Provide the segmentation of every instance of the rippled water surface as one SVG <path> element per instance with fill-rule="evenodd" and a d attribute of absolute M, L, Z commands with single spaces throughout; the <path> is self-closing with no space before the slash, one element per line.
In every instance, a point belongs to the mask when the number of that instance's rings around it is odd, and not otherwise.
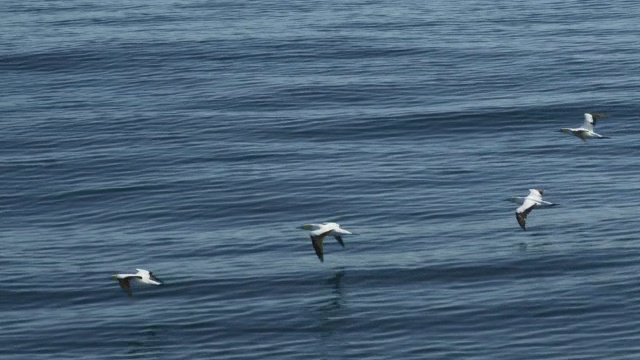
<path fill-rule="evenodd" d="M 491 1 L 366 1 L 334 0 L 318 3 L 294 0 L 109 2 L 8 0 L 2 6 L 0 57 L 0 215 L 0 319 L 0 358 L 5 359 L 601 359 L 636 359 L 640 349 L 639 155 L 640 9 L 634 1 L 514 1 L 500 5 Z M 345 238 L 346 248 L 327 238 L 324 264 L 316 258 L 302 223 L 336 221 L 358 235 Z M 545 199 L 560 205 L 530 213 L 526 233 L 517 225 L 510 196 L 527 194 L 529 188 L 544 188 Z M 166 282 L 162 287 L 135 286 L 129 299 L 110 275 L 148 268 Z M 560 127 L 579 127 L 585 112 L 608 112 L 595 130 L 611 139 L 585 142 L 559 132 Z"/>

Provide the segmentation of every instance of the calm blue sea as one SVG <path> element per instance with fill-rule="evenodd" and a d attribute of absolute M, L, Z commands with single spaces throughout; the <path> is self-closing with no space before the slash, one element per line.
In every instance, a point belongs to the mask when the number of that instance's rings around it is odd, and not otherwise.
<path fill-rule="evenodd" d="M 275 0 L 160 0 L 154 1 L 6 0 L 0 7 L 0 359 L 638 359 L 640 352 L 640 118 L 640 9 L 636 1 L 524 0 L 509 1 Z M 318 261 L 302 223 L 335 221 L 358 236 L 345 237 L 345 249 L 332 239 L 325 241 L 325 263 Z M 517 224 L 509 197 L 526 195 L 531 187 L 544 189 L 545 199 L 560 206 L 532 211 L 525 232 Z M 161 287 L 135 286 L 129 299 L 110 275 L 148 268 L 167 283 Z M 557 130 L 582 125 L 584 112 L 609 113 L 595 129 L 611 139 L 585 142 Z"/>

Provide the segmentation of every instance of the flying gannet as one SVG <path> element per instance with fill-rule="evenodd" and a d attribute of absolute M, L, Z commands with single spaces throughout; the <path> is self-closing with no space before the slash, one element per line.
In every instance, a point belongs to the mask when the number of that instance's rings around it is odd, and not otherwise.
<path fill-rule="evenodd" d="M 345 246 L 342 237 L 344 235 L 352 235 L 352 233 L 346 230 L 341 228 L 339 224 L 331 222 L 327 223 L 321 224 L 306 224 L 301 227 L 302 229 L 310 231 L 310 235 L 314 249 L 317 255 L 321 262 L 324 262 L 323 255 L 323 241 L 326 236 L 333 236 L 340 244 L 343 248 Z"/>
<path fill-rule="evenodd" d="M 584 141 L 585 141 L 589 138 L 608 138 L 594 132 L 594 127 L 596 124 L 596 120 L 600 118 L 605 118 L 608 116 L 605 114 L 589 113 L 585 113 L 584 116 L 585 120 L 582 126 L 578 128 L 561 128 L 561 132 L 574 135 Z"/>
<path fill-rule="evenodd" d="M 163 285 L 163 282 L 154 275 L 153 273 L 143 269 L 136 269 L 138 273 L 134 274 L 116 274 L 111 277 L 118 281 L 120 285 L 130 298 L 132 296 L 131 283 L 131 279 L 139 283 L 157 285 Z"/>
<path fill-rule="evenodd" d="M 529 189 L 529 193 L 527 197 L 514 197 L 509 200 L 513 201 L 522 205 L 516 209 L 516 218 L 520 226 L 524 230 L 526 230 L 526 219 L 528 215 L 533 209 L 535 207 L 544 207 L 555 206 L 556 204 L 546 201 L 542 200 L 543 190 Z"/>

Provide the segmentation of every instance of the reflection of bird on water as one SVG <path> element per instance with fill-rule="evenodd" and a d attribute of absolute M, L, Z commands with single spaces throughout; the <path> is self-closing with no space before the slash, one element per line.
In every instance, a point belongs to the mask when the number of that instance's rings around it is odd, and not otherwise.
<path fill-rule="evenodd" d="M 161 340 L 156 338 L 160 330 L 159 325 L 150 325 L 144 327 L 141 331 L 137 331 L 128 335 L 129 341 L 127 341 L 128 349 L 127 353 L 133 355 L 143 355 L 148 354 L 150 349 L 157 347 Z"/>
<path fill-rule="evenodd" d="M 341 281 L 345 274 L 345 271 L 341 269 L 335 273 L 332 277 L 328 278 L 326 282 L 327 284 L 332 285 L 333 289 L 333 294 L 336 295 L 332 297 L 326 307 L 329 309 L 337 310 L 343 305 L 344 301 Z"/>
<path fill-rule="evenodd" d="M 341 281 L 345 274 L 344 270 L 340 270 L 336 272 L 334 276 L 328 279 L 327 282 L 328 284 L 332 284 L 334 285 L 335 293 L 342 295 L 341 294 Z"/>
<path fill-rule="evenodd" d="M 346 355 L 343 350 L 346 348 L 345 337 L 341 336 L 350 322 L 348 309 L 345 305 L 342 282 L 345 272 L 342 268 L 326 280 L 326 284 L 330 286 L 332 292 L 328 298 L 324 298 L 323 302 L 319 306 L 316 311 L 318 319 L 317 331 L 319 335 L 319 344 L 318 348 L 321 349 L 320 359 L 331 359 L 342 358 Z"/>

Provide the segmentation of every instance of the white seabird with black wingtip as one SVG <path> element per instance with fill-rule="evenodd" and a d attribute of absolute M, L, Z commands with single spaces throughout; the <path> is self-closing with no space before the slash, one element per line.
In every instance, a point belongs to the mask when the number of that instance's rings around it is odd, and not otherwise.
<path fill-rule="evenodd" d="M 516 218 L 520 227 L 524 230 L 526 230 L 526 219 L 528 215 L 533 209 L 535 207 L 544 207 L 555 206 L 556 204 L 546 201 L 542 200 L 543 190 L 534 189 L 530 189 L 530 192 L 526 198 L 517 197 L 511 198 L 515 202 L 523 204 L 516 209 Z"/>
<path fill-rule="evenodd" d="M 310 235 L 315 252 L 322 263 L 324 261 L 323 250 L 323 241 L 326 236 L 333 236 L 343 248 L 345 246 L 343 241 L 342 236 L 347 235 L 353 235 L 351 232 L 341 228 L 339 224 L 332 222 L 328 223 L 318 224 L 306 224 L 301 227 L 302 229 L 310 231 Z"/>
<path fill-rule="evenodd" d="M 594 128 L 596 124 L 596 120 L 600 118 L 605 118 L 608 116 L 605 114 L 591 113 L 585 113 L 584 116 L 585 120 L 582 126 L 578 128 L 561 128 L 561 132 L 574 135 L 584 141 L 590 138 L 596 138 L 600 139 L 609 137 L 603 136 L 594 132 Z"/>
<path fill-rule="evenodd" d="M 151 272 L 147 270 L 141 269 L 136 269 L 138 273 L 132 274 L 116 274 L 111 277 L 118 281 L 120 285 L 130 298 L 132 296 L 131 281 L 134 281 L 138 283 L 154 285 L 163 285 L 163 282 L 158 278 Z"/>

